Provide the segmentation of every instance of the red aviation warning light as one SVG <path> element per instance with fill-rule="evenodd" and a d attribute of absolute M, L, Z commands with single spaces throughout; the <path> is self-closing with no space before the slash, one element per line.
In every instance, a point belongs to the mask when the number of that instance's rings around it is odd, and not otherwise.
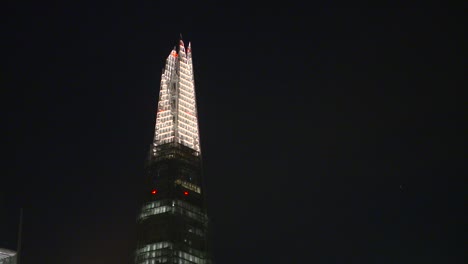
<path fill-rule="evenodd" d="M 155 189 L 154 188 L 151 192 L 152 195 L 156 195 L 157 194 L 157 190 Z"/>

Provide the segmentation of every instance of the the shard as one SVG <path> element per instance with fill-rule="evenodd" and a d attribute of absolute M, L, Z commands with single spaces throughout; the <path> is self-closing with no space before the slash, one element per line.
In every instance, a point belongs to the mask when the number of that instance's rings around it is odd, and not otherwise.
<path fill-rule="evenodd" d="M 159 96 L 156 117 L 155 132 L 146 168 L 146 178 L 141 209 L 137 217 L 137 248 L 135 254 L 135 264 L 171 263 L 190 264 L 212 264 L 208 235 L 208 219 L 206 209 L 203 182 L 201 152 L 191 47 L 190 42 L 186 48 L 181 39 L 178 46 L 172 50 L 166 60 L 161 79 Z"/>

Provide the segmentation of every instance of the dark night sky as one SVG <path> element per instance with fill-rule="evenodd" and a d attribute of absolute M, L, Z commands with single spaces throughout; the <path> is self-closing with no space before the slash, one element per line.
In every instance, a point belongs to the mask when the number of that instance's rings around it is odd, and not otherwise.
<path fill-rule="evenodd" d="M 192 41 L 209 214 L 214 232 L 214 253 L 217 264 L 305 263 L 463 263 L 467 218 L 463 216 L 465 186 L 461 180 L 466 168 L 460 155 L 466 147 L 461 128 L 464 74 L 462 11 L 431 5 L 415 8 L 339 8 L 331 4 L 311 6 L 293 4 L 289 1 L 258 6 L 235 4 L 160 4 L 167 1 L 115 1 L 95 3 L 46 3 L 42 1 L 29 5 L 15 0 L 3 7 L 1 92 L 2 120 L 2 159 L 0 189 L 0 247 L 15 249 L 19 207 L 24 207 L 23 264 L 74 264 L 131 263 L 135 240 L 135 223 L 146 155 L 152 138 L 161 70 L 166 57 L 182 33 L 185 41 Z"/>

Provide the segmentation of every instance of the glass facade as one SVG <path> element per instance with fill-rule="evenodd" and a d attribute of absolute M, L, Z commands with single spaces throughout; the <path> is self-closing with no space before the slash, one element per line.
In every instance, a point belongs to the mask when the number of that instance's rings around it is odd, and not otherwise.
<path fill-rule="evenodd" d="M 189 43 L 186 50 L 184 43 L 181 39 L 177 48 L 171 51 L 168 57 L 162 74 L 156 118 L 155 133 L 150 155 L 146 167 L 147 178 L 142 195 L 142 206 L 137 216 L 137 247 L 135 253 L 135 264 L 173 263 L 188 264 L 212 264 L 210 249 L 208 241 L 208 218 L 205 205 L 202 179 L 202 164 L 194 83 L 191 48 Z"/>
<path fill-rule="evenodd" d="M 166 64 L 161 77 L 160 91 L 156 118 L 155 133 L 153 144 L 153 155 L 156 155 L 157 146 L 172 142 L 176 142 L 186 146 L 194 150 L 198 153 L 200 149 L 195 90 L 191 48 L 190 42 L 186 50 L 183 41 L 179 41 L 179 51 L 172 50 L 166 60 Z"/>
<path fill-rule="evenodd" d="M 177 200 L 170 201 L 168 200 L 161 200 L 157 201 L 151 202 L 143 206 L 138 220 L 142 220 L 153 215 L 161 214 L 165 213 L 178 214 L 194 219 L 200 222 L 207 222 L 206 215 L 202 212 L 200 208 L 197 207 L 183 201 Z"/>
<path fill-rule="evenodd" d="M 210 262 L 198 256 L 203 255 L 199 252 L 194 252 L 190 253 L 178 250 L 173 250 L 174 248 L 173 244 L 169 242 L 160 242 L 158 243 L 151 244 L 137 250 L 138 258 L 137 262 L 142 264 L 165 263 L 179 263 L 194 264 L 192 263 L 201 264 L 206 264 Z"/>

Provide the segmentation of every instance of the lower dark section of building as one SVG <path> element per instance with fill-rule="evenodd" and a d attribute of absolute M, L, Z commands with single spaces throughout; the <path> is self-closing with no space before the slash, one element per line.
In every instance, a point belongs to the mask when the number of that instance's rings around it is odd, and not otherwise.
<path fill-rule="evenodd" d="M 182 264 L 212 264 L 208 242 L 208 219 L 204 205 L 203 189 L 201 185 L 201 161 L 199 156 L 194 155 L 192 150 L 181 145 L 172 143 L 158 148 L 158 155 L 149 161 L 147 169 L 148 179 L 144 195 L 143 204 L 137 219 L 137 237 L 138 241 L 135 259 L 135 264 L 177 263 Z"/>

